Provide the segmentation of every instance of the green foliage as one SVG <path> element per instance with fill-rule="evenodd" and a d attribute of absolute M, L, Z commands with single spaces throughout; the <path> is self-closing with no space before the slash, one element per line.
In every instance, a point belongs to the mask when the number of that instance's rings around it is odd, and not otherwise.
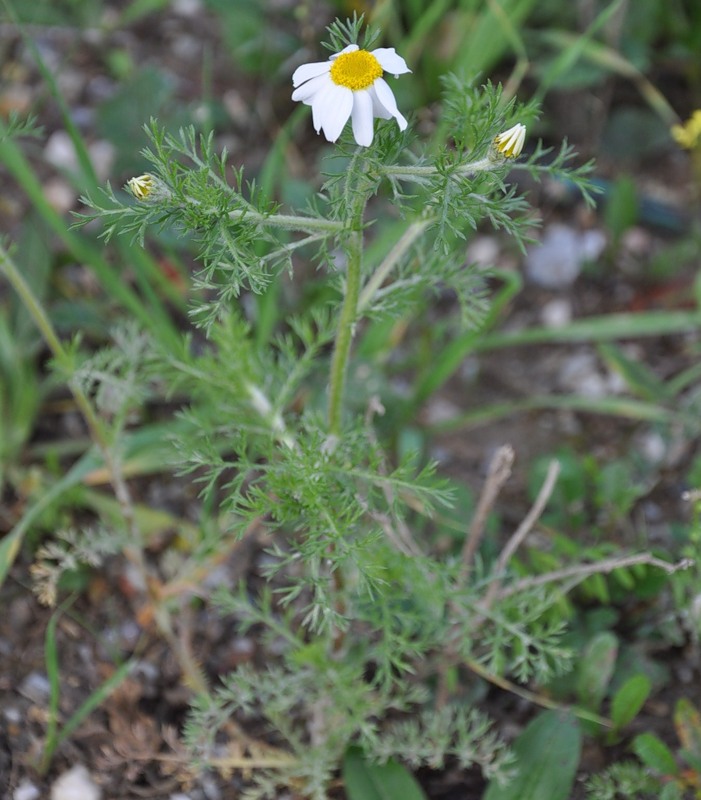
<path fill-rule="evenodd" d="M 617 763 L 603 773 L 591 778 L 587 786 L 588 797 L 595 798 L 662 798 L 666 800 L 680 800 L 687 797 L 697 797 L 701 772 L 701 715 L 689 700 L 680 697 L 675 706 L 674 723 L 680 746 L 677 755 L 656 733 L 646 732 L 635 736 L 630 746 L 642 765 L 627 761 Z M 640 691 L 629 682 L 626 694 L 635 695 Z M 637 706 L 642 695 L 638 694 Z M 679 762 L 686 762 L 682 768 Z"/>
<path fill-rule="evenodd" d="M 382 765 L 368 764 L 358 749 L 352 747 L 345 755 L 343 763 L 343 781 L 349 800 L 381 800 L 388 797 L 401 797 L 407 800 L 425 800 L 425 796 L 419 785 L 407 770 L 400 764 L 392 760 Z"/>
<path fill-rule="evenodd" d="M 649 768 L 662 775 L 676 775 L 678 768 L 674 756 L 668 747 L 654 733 L 644 733 L 636 736 L 633 742 L 633 750 L 643 763 Z"/>
<path fill-rule="evenodd" d="M 544 798 L 551 800 L 566 800 L 570 795 L 574 782 L 581 745 L 581 733 L 576 719 L 562 712 L 546 711 L 535 718 L 518 737 L 513 745 L 518 772 L 514 780 L 505 786 L 496 780 L 491 782 L 483 800 L 537 800 Z"/>
<path fill-rule="evenodd" d="M 457 292 L 468 324 L 484 314 L 485 299 L 477 272 L 460 261 L 465 232 L 487 221 L 523 242 L 527 222 L 525 200 L 506 184 L 507 163 L 492 151 L 493 136 L 524 114 L 512 103 L 502 110 L 500 90 L 488 84 L 479 91 L 453 76 L 446 81 L 446 113 L 456 134 L 449 148 L 412 150 L 411 136 L 392 123 L 379 123 L 373 145 L 359 152 L 347 135 L 337 148 L 346 168 L 328 175 L 318 201 L 303 214 L 281 212 L 235 169 L 233 185 L 225 154 L 214 154 L 213 139 L 186 129 L 174 137 L 152 120 L 148 130 L 152 145 L 144 154 L 153 166 L 142 200 L 132 204 L 110 189 L 85 200 L 94 210 L 84 220 L 103 219 L 106 240 L 120 232 L 142 243 L 149 226 L 176 228 L 193 241 L 203 265 L 197 277 L 190 318 L 203 327 L 207 341 L 196 348 L 190 335 L 176 348 L 147 348 L 149 369 L 173 392 L 189 398 L 175 442 L 181 471 L 198 480 L 205 503 L 226 521 L 225 537 L 244 536 L 264 519 L 269 538 L 263 591 L 220 591 L 216 602 L 245 629 L 254 626 L 280 657 L 262 673 L 243 667 L 227 677 L 218 691 L 202 695 L 189 720 L 185 737 L 201 765 L 215 764 L 213 746 L 233 715 L 262 717 L 284 742 L 288 756 L 254 774 L 251 797 L 271 796 L 279 785 L 297 785 L 305 796 L 320 798 L 349 745 L 357 747 L 371 760 L 440 767 L 451 756 L 502 783 L 509 777 L 509 754 L 476 709 L 452 705 L 435 712 L 414 673 L 440 668 L 433 654 L 472 659 L 495 674 L 543 682 L 567 669 L 572 654 L 560 643 L 566 627 L 555 609 L 558 594 L 540 586 L 485 605 L 482 592 L 495 577 L 487 572 L 467 581 L 463 563 L 431 555 L 415 534 L 452 496 L 431 464 L 420 465 L 412 452 L 394 463 L 376 437 L 371 414 L 349 401 L 338 425 L 333 397 L 342 402 L 345 368 L 331 371 L 329 419 L 320 413 L 315 396 L 299 412 L 296 399 L 324 380 L 324 351 L 332 341 L 338 354 L 344 329 L 333 309 L 346 302 L 351 269 L 358 271 L 357 315 L 404 315 L 426 288 L 442 284 Z M 233 307 L 242 290 L 260 292 L 282 268 L 294 273 L 297 259 L 308 251 L 328 272 L 339 293 L 305 314 L 289 319 L 283 332 L 262 348 L 252 325 Z M 399 239 L 379 265 L 361 257 L 364 208 L 383 210 L 386 189 L 407 219 Z M 110 380 L 124 381 L 123 368 L 142 359 L 124 343 L 119 352 L 98 354 L 81 367 L 80 389 L 94 398 L 103 415 L 115 414 L 103 401 L 116 396 Z M 546 169 L 541 167 L 542 147 L 522 166 L 536 177 L 559 174 L 572 154 L 565 146 Z M 349 259 L 344 275 L 330 254 L 339 248 Z M 334 33 L 353 38 L 358 22 Z M 586 169 L 573 176 L 587 192 Z"/>
<path fill-rule="evenodd" d="M 603 632 L 592 638 L 583 652 L 578 671 L 577 693 L 581 704 L 594 710 L 598 710 L 604 697 L 607 692 L 618 654 L 618 640 L 611 632 Z"/>
<path fill-rule="evenodd" d="M 612 699 L 611 712 L 611 717 L 616 727 L 620 728 L 630 723 L 642 708 L 651 690 L 651 683 L 648 677 L 642 674 L 636 674 L 631 677 L 621 686 Z"/>
<path fill-rule="evenodd" d="M 603 773 L 594 776 L 588 780 L 586 785 L 587 797 L 591 800 L 657 800 L 665 796 L 665 800 L 673 800 L 673 796 L 666 791 L 663 795 L 661 783 L 646 769 L 631 761 L 624 761 L 615 764 Z"/>
<path fill-rule="evenodd" d="M 83 703 L 75 710 L 62 726 L 59 726 L 60 690 L 61 680 L 56 629 L 58 620 L 64 608 L 53 615 L 47 626 L 45 638 L 45 660 L 50 689 L 47 732 L 46 739 L 37 768 L 41 774 L 46 773 L 58 746 L 76 730 L 95 708 L 99 707 L 109 696 L 128 676 L 134 665 L 132 660 L 125 661 L 99 686 L 93 690 Z"/>

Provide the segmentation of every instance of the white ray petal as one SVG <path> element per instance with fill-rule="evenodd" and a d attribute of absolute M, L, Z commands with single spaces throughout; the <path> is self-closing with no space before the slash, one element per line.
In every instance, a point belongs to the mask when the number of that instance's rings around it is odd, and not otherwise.
<path fill-rule="evenodd" d="M 297 87 L 304 82 L 330 71 L 331 65 L 330 61 L 324 62 L 315 62 L 302 65 L 295 70 L 292 77 L 293 87 Z"/>
<path fill-rule="evenodd" d="M 373 100 L 371 94 L 367 91 L 361 90 L 353 93 L 352 126 L 354 137 L 357 143 L 362 146 L 368 146 L 372 143 L 373 137 Z"/>
<path fill-rule="evenodd" d="M 331 61 L 335 60 L 337 57 L 346 53 L 357 51 L 359 48 L 359 46 L 355 44 L 351 44 L 346 47 L 342 50 L 337 53 L 329 57 Z"/>
<path fill-rule="evenodd" d="M 316 94 L 322 90 L 325 85 L 331 82 L 330 78 L 327 74 L 323 74 L 309 80 L 292 92 L 292 100 L 304 102 L 308 105 L 312 105 Z"/>
<path fill-rule="evenodd" d="M 399 111 L 392 91 L 388 84 L 381 77 L 374 82 L 373 87 L 375 90 L 377 98 L 381 106 L 392 116 L 397 120 L 400 130 L 404 130 L 407 126 L 407 121 Z"/>
<path fill-rule="evenodd" d="M 392 114 L 382 105 L 377 96 L 374 85 L 369 87 L 368 91 L 371 96 L 373 103 L 373 113 L 374 117 L 384 119 L 392 119 Z"/>
<path fill-rule="evenodd" d="M 353 92 L 348 88 L 331 83 L 330 88 L 323 91 L 323 101 L 320 105 L 320 112 L 321 126 L 328 141 L 335 142 L 346 124 L 351 114 L 353 105 Z"/>
<path fill-rule="evenodd" d="M 388 72 L 396 76 L 406 73 L 411 72 L 407 65 L 405 60 L 401 56 L 397 55 L 394 48 L 379 48 L 371 52 L 377 59 L 384 71 Z"/>

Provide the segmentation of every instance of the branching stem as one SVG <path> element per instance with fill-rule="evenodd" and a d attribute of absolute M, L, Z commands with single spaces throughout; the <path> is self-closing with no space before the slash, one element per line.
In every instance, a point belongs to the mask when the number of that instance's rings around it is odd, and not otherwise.
<path fill-rule="evenodd" d="M 407 252 L 411 246 L 436 219 L 428 217 L 412 222 L 367 282 L 360 295 L 358 305 L 358 313 L 364 311 L 372 302 L 375 295 L 392 271 Z"/>
<path fill-rule="evenodd" d="M 381 169 L 384 175 L 398 179 L 421 182 L 441 174 L 440 170 L 436 166 L 430 165 L 389 165 Z M 465 177 L 480 172 L 491 171 L 503 164 L 503 160 L 497 160 L 487 157 L 459 166 L 455 171 L 455 175 Z"/>

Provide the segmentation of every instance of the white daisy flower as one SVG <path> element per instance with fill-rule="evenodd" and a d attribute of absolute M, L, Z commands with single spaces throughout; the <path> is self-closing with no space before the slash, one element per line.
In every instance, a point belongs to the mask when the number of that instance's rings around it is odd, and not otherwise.
<path fill-rule="evenodd" d="M 494 146 L 498 152 L 507 158 L 516 158 L 521 154 L 525 140 L 526 132 L 526 125 L 519 123 L 508 130 L 497 135 L 494 140 Z"/>
<path fill-rule="evenodd" d="M 394 48 L 380 48 L 370 51 L 362 50 L 355 44 L 348 46 L 325 62 L 316 62 L 303 65 L 296 69 L 292 79 L 295 90 L 292 95 L 293 100 L 302 102 L 312 107 L 313 125 L 318 134 L 321 129 L 329 142 L 337 141 L 350 116 L 355 140 L 360 146 L 369 146 L 373 139 L 373 121 L 375 117 L 386 119 L 395 118 L 401 131 L 407 127 L 407 122 L 398 109 L 393 92 L 382 76 L 384 71 L 396 75 L 411 72 L 403 58 L 397 55 Z"/>

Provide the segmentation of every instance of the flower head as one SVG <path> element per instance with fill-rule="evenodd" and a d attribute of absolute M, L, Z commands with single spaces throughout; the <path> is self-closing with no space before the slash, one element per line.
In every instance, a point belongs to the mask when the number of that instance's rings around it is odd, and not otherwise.
<path fill-rule="evenodd" d="M 136 199 L 143 201 L 147 199 L 153 192 L 155 185 L 155 180 L 153 176 L 147 173 L 130 179 L 127 183 L 127 186 Z"/>
<path fill-rule="evenodd" d="M 671 129 L 672 136 L 684 149 L 693 149 L 701 145 L 701 110 L 696 110 L 688 120 L 682 125 L 674 125 Z"/>
<path fill-rule="evenodd" d="M 516 158 L 521 154 L 525 140 L 526 130 L 525 125 L 519 123 L 508 130 L 497 135 L 494 140 L 494 146 L 497 152 L 507 158 Z"/>
<path fill-rule="evenodd" d="M 404 59 L 397 55 L 394 48 L 379 48 L 372 51 L 362 50 L 353 43 L 331 57 L 328 61 L 305 64 L 296 69 L 292 78 L 295 89 L 291 98 L 311 106 L 314 127 L 317 133 L 322 129 L 328 141 L 335 142 L 351 117 L 354 138 L 359 145 L 369 146 L 373 139 L 373 121 L 375 117 L 386 119 L 395 118 L 401 131 L 407 127 L 407 122 L 398 109 L 392 90 L 383 78 L 385 70 L 396 76 L 410 71 Z"/>

